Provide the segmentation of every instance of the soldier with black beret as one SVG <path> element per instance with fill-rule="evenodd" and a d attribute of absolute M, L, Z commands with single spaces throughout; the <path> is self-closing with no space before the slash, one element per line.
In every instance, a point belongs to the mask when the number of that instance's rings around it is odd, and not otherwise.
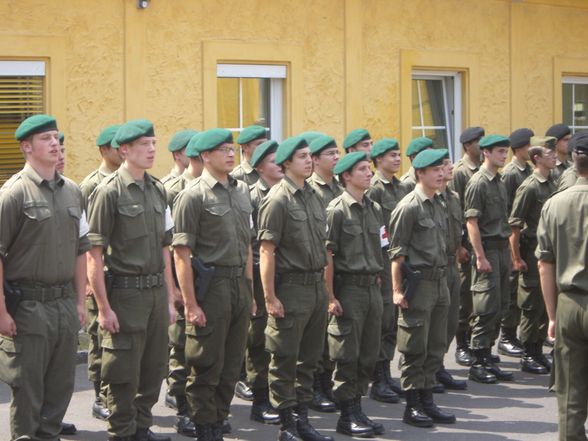
<path fill-rule="evenodd" d="M 552 172 L 552 176 L 555 182 L 558 182 L 560 177 L 564 171 L 572 165 L 571 161 L 569 159 L 570 152 L 568 145 L 570 139 L 572 135 L 571 130 L 567 124 L 559 123 L 550 127 L 545 134 L 547 136 L 552 136 L 556 138 L 556 167 Z"/>

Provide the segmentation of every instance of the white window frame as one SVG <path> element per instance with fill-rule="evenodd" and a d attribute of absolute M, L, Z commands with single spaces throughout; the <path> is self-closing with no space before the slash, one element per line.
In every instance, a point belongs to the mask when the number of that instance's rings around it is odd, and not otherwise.
<path fill-rule="evenodd" d="M 572 105 L 574 107 L 576 102 L 575 97 L 575 85 L 588 85 L 588 76 L 562 76 L 562 88 L 564 84 L 568 84 L 572 85 Z M 575 125 L 575 119 L 574 115 L 575 109 L 572 107 L 572 124 L 569 126 L 573 134 L 578 130 L 588 130 L 588 124 L 580 126 Z M 563 110 L 563 98 L 562 101 L 562 113 L 565 114 Z"/>
<path fill-rule="evenodd" d="M 46 63 L 42 61 L 18 61 L 2 60 L 0 63 L 0 76 L 46 76 Z"/>
<path fill-rule="evenodd" d="M 447 136 L 446 141 L 447 145 L 452 161 L 456 161 L 462 157 L 462 150 L 458 145 L 458 137 L 462 130 L 462 73 L 458 71 L 445 71 L 413 70 L 411 80 L 441 80 L 442 82 L 445 115 L 447 115 L 447 126 L 415 126 L 411 124 L 411 131 L 420 129 L 423 132 L 421 136 L 425 136 L 425 130 L 429 129 L 434 130 L 446 129 Z M 453 78 L 453 92 L 454 112 L 451 116 L 449 111 L 446 81 L 443 80 L 447 78 Z M 423 120 L 422 107 L 419 106 L 421 114 L 421 121 Z M 419 97 L 419 103 L 423 101 Z"/>
<path fill-rule="evenodd" d="M 287 67 L 284 65 L 267 65 L 245 64 L 231 64 L 219 63 L 217 66 L 217 78 L 261 78 L 270 80 L 270 111 L 272 112 L 270 120 L 270 131 L 274 140 L 281 142 L 283 138 L 283 108 L 284 102 L 285 80 L 287 77 Z M 243 103 L 242 89 L 240 85 L 239 90 L 239 128 L 227 128 L 235 132 L 241 132 L 243 128 L 242 114 L 241 110 Z"/>

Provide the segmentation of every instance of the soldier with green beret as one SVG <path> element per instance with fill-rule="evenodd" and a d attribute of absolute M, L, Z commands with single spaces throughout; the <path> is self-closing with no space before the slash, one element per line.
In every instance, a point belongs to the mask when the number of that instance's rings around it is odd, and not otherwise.
<path fill-rule="evenodd" d="M 106 388 L 107 406 L 110 413 L 108 420 L 108 433 L 110 441 L 140 441 L 171 440 L 153 434 L 149 428 L 152 424 L 152 407 L 157 402 L 162 382 L 167 372 L 168 326 L 175 321 L 174 289 L 169 248 L 173 223 L 167 203 L 163 184 L 146 172 L 153 165 L 156 149 L 156 140 L 153 125 L 149 120 L 133 120 L 121 125 L 114 138 L 123 159 L 120 169 L 105 178 L 92 194 L 89 205 L 90 240 L 93 246 L 89 253 L 88 264 L 88 278 L 98 306 L 102 352 L 101 379 Z M 108 289 L 105 280 L 104 265 L 108 268 Z"/>
<path fill-rule="evenodd" d="M 193 136 L 198 132 L 192 129 L 186 129 L 178 132 L 172 137 L 168 145 L 168 151 L 172 153 L 174 165 L 170 173 L 162 178 L 161 181 L 164 185 L 169 181 L 182 175 L 182 174 L 189 164 L 189 160 L 186 154 L 186 147 Z"/>
<path fill-rule="evenodd" d="M 350 131 L 344 139 L 343 146 L 346 153 L 357 151 L 362 151 L 366 153 L 369 157 L 373 143 L 370 133 L 366 129 L 361 128 Z"/>
<path fill-rule="evenodd" d="M 395 403 L 399 401 L 399 395 L 404 395 L 399 382 L 390 376 L 390 363 L 394 356 L 396 344 L 398 308 L 392 303 L 392 285 L 390 269 L 390 262 L 387 251 L 388 247 L 387 237 L 389 237 L 388 224 L 392 212 L 398 203 L 410 190 L 395 175 L 400 170 L 401 160 L 398 141 L 393 138 L 385 138 L 376 142 L 372 148 L 371 158 L 376 169 L 371 181 L 371 187 L 366 191 L 369 198 L 380 205 L 383 213 L 386 237 L 383 241 L 381 249 L 384 268 L 381 274 L 381 291 L 383 302 L 383 309 L 379 356 L 374 371 L 374 379 L 370 391 L 370 398 L 382 402 Z"/>
<path fill-rule="evenodd" d="M 185 359 L 190 372 L 185 390 L 198 441 L 222 440 L 224 422 L 228 416 L 236 382 L 239 376 L 245 353 L 250 313 L 255 311 L 255 304 L 252 299 L 252 208 L 248 189 L 245 183 L 229 175 L 234 166 L 235 151 L 231 131 L 216 128 L 208 130 L 200 134 L 195 146 L 203 161 L 204 169 L 200 178 L 194 180 L 175 198 L 173 214 L 175 223 L 173 243 L 176 271 L 185 307 L 186 332 Z M 213 271 L 208 286 L 204 287 L 204 282 L 199 282 L 192 265 L 192 259 L 199 259 L 202 264 Z"/>
<path fill-rule="evenodd" d="M 412 140 L 409 144 L 405 153 L 409 158 L 412 163 L 417 154 L 425 150 L 433 148 L 433 142 L 430 138 L 426 137 L 417 137 Z M 416 182 L 416 177 L 415 170 L 412 165 L 409 169 L 400 179 L 410 190 L 414 189 Z"/>
<path fill-rule="evenodd" d="M 279 437 L 281 441 L 300 439 L 307 441 L 332 441 L 331 437 L 320 435 L 311 425 L 308 419 L 309 404 L 312 399 L 313 373 L 322 354 L 326 327 L 328 298 L 324 278 L 324 268 L 327 264 L 325 243 L 327 226 L 325 209 L 320 198 L 305 180 L 312 174 L 312 162 L 311 153 L 305 140 L 300 137 L 291 137 L 282 142 L 277 149 L 275 163 L 282 166 L 285 177 L 271 189 L 260 205 L 258 219 L 258 239 L 260 243 L 260 271 L 268 319 L 266 330 L 266 349 L 271 355 L 269 370 L 270 397 L 272 405 L 278 409 L 281 426 Z"/>
<path fill-rule="evenodd" d="M 62 422 L 74 389 L 75 366 L 78 331 L 85 321 L 84 305 L 86 274 L 86 251 L 91 247 L 87 237 L 88 227 L 83 210 L 83 198 L 77 185 L 56 171 L 60 147 L 56 119 L 48 115 L 35 115 L 24 120 L 14 132 L 25 158 L 25 167 L 5 183 L 0 192 L 0 278 L 5 282 L 0 289 L 0 379 L 11 387 L 10 439 L 36 439 L 58 440 L 60 433 L 75 434 L 75 426 Z M 16 297 L 16 290 L 20 290 L 20 298 Z"/>
<path fill-rule="evenodd" d="M 389 224 L 390 238 L 389 252 L 392 263 L 393 302 L 400 308 L 398 323 L 398 349 L 403 355 L 401 363 L 401 382 L 406 398 L 406 406 L 402 422 L 419 427 L 430 427 L 435 423 L 455 423 L 455 416 L 440 410 L 434 402 L 432 388 L 435 382 L 435 374 L 441 366 L 446 347 L 447 325 L 447 315 L 450 302 L 447 281 L 447 270 L 446 239 L 448 235 L 448 219 L 445 206 L 438 193 L 443 184 L 444 176 L 443 158 L 447 153 L 447 149 L 428 149 L 417 154 L 413 161 L 417 182 L 415 189 L 400 201 L 392 213 Z M 408 271 L 415 271 L 416 285 L 410 287 L 411 282 L 407 278 Z"/>
<path fill-rule="evenodd" d="M 588 368 L 588 346 L 586 338 L 588 334 L 588 322 L 585 317 L 588 306 L 588 272 L 586 268 L 586 251 L 588 247 L 588 238 L 586 234 L 588 214 L 588 137 L 583 137 L 574 143 L 575 162 L 579 175 L 576 185 L 555 194 L 546 201 L 542 209 L 537 231 L 538 244 L 535 255 L 539 261 L 539 271 L 543 296 L 548 317 L 548 336 L 555 339 L 554 356 L 555 388 L 558 403 L 559 441 L 579 441 L 587 439 L 585 426 L 588 402 L 588 378 L 585 374 Z"/>
<path fill-rule="evenodd" d="M 464 221 L 462 240 L 463 249 L 462 254 L 457 256 L 460 270 L 460 294 L 459 321 L 456 336 L 456 346 L 455 359 L 458 364 L 468 366 L 474 362 L 469 345 L 471 331 L 470 322 L 472 310 L 471 275 L 471 261 L 470 256 L 472 249 L 467 234 L 467 229 Z M 468 127 L 461 133 L 459 140 L 462 145 L 464 155 L 455 165 L 453 172 L 453 178 L 449 185 L 450 189 L 456 192 L 459 196 L 461 207 L 464 207 L 465 188 L 472 176 L 479 170 L 481 158 L 479 143 L 480 139 L 486 134 L 482 127 Z"/>
<path fill-rule="evenodd" d="M 556 138 L 556 166 L 552 172 L 552 179 L 557 183 L 562 173 L 573 164 L 569 159 L 570 150 L 568 146 L 569 140 L 571 139 L 572 135 L 571 129 L 566 124 L 558 123 L 550 127 L 545 134 L 547 136 Z"/>
<path fill-rule="evenodd" d="M 511 259 L 508 239 L 511 233 L 508 223 L 508 199 L 506 187 L 497 170 L 505 165 L 510 143 L 509 138 L 499 135 L 487 135 L 481 139 L 479 144 L 484 156 L 484 162 L 479 171 L 473 175 L 466 187 L 464 208 L 468 234 L 474 253 L 472 257 L 472 279 L 471 286 L 473 301 L 473 323 L 471 346 L 475 360 L 469 370 L 469 378 L 480 383 L 494 383 L 498 380 L 508 381 L 513 379 L 512 373 L 501 370 L 492 358 L 491 349 L 497 337 L 500 321 L 508 309 L 510 296 L 509 276 L 511 269 Z"/>
<path fill-rule="evenodd" d="M 268 424 L 279 424 L 279 417 L 276 411 L 272 407 L 269 401 L 268 371 L 270 357 L 269 353 L 265 350 L 265 328 L 267 324 L 267 315 L 260 275 L 260 265 L 259 243 L 255 237 L 252 242 L 253 258 L 253 285 L 254 297 L 257 308 L 256 313 L 251 318 L 248 335 L 246 358 L 247 383 L 251 385 L 253 400 L 250 416 L 252 420 Z M 274 162 L 278 145 L 277 141 L 269 140 L 257 147 L 252 157 L 251 163 L 259 175 L 258 181 L 250 187 L 250 193 L 253 210 L 252 217 L 255 231 L 257 232 L 259 206 L 272 187 L 278 183 L 283 177 L 282 168 Z"/>
<path fill-rule="evenodd" d="M 305 131 L 307 132 L 300 133 L 298 136 L 302 137 L 306 141 L 309 146 L 314 140 L 320 136 L 326 135 L 325 133 L 318 131 Z"/>
<path fill-rule="evenodd" d="M 237 138 L 237 142 L 240 146 L 242 155 L 241 162 L 230 174 L 235 178 L 241 180 L 249 186 L 253 185 L 257 181 L 259 177 L 251 163 L 252 157 L 257 147 L 267 140 L 267 128 L 257 125 L 252 125 L 243 129 Z"/>
<path fill-rule="evenodd" d="M 524 354 L 521 360 L 521 369 L 526 372 L 537 374 L 547 374 L 552 367 L 542 351 L 542 347 L 547 335 L 547 318 L 541 290 L 535 250 L 537 246 L 537 227 L 544 202 L 556 191 L 556 186 L 549 176 L 555 165 L 555 150 L 539 146 L 534 146 L 529 149 L 530 159 L 534 165 L 534 171 L 517 189 L 509 220 L 512 232 L 510 239 L 511 253 L 513 261 L 513 267 L 519 270 L 518 291 L 518 305 L 521 310 L 520 331 L 521 341 L 524 348 Z"/>
<path fill-rule="evenodd" d="M 381 236 L 385 234 L 382 211 L 379 205 L 368 198 L 364 193 L 370 186 L 372 174 L 369 160 L 365 152 L 352 152 L 340 159 L 334 169 L 345 189 L 344 193 L 332 201 L 327 208 L 327 220 L 328 230 L 326 243 L 328 264 L 326 269 L 327 289 L 329 296 L 328 346 L 331 357 L 336 363 L 334 377 L 335 383 L 334 394 L 341 412 L 336 431 L 347 435 L 366 437 L 384 433 L 384 425 L 372 421 L 362 410 L 361 399 L 367 392 L 371 376 L 378 358 L 382 313 L 382 296 L 378 285 L 384 262 L 381 250 Z"/>

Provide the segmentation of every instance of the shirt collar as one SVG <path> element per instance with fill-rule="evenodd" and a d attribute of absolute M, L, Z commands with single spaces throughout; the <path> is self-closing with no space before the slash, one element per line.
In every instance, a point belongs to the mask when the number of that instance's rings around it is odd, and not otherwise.
<path fill-rule="evenodd" d="M 356 200 L 346 189 L 342 194 L 342 198 L 345 203 L 349 206 L 353 206 L 355 204 L 363 208 L 363 206 L 368 206 L 371 202 L 371 200 L 364 195 L 362 200 L 363 204 L 363 205 Z"/>
<path fill-rule="evenodd" d="M 475 164 L 468 155 L 465 155 L 462 159 L 463 162 L 465 166 L 474 171 L 478 170 L 479 169 L 479 165 Z"/>
<path fill-rule="evenodd" d="M 526 170 L 530 167 L 528 163 L 526 161 L 522 163 L 517 158 L 513 156 L 512 162 L 515 167 L 516 167 L 522 172 Z"/>
<path fill-rule="evenodd" d="M 400 182 L 398 178 L 396 176 L 392 176 L 392 179 L 390 180 L 386 179 L 386 177 L 378 170 L 376 170 L 375 173 L 375 177 L 379 180 L 385 184 L 395 184 Z"/>
<path fill-rule="evenodd" d="M 189 170 L 187 167 L 182 174 L 181 177 L 187 182 L 194 180 L 195 178 Z"/>
<path fill-rule="evenodd" d="M 249 161 L 246 160 L 241 163 L 241 166 L 246 174 L 250 174 L 254 171 L 255 171 Z"/>
<path fill-rule="evenodd" d="M 492 175 L 485 165 L 481 165 L 479 171 L 490 181 L 494 180 L 498 175 L 498 173 L 497 173 L 494 175 Z"/>
<path fill-rule="evenodd" d="M 257 186 L 261 191 L 266 192 L 268 191 L 270 187 L 269 186 L 263 179 L 261 176 L 256 183 Z"/>
<path fill-rule="evenodd" d="M 306 183 L 308 182 L 304 181 L 304 186 L 303 188 L 299 188 L 290 178 L 285 175 L 282 179 L 285 185 L 286 189 L 288 189 L 291 194 L 295 194 L 299 191 L 306 190 L 307 187 L 311 187 Z"/>
<path fill-rule="evenodd" d="M 123 184 L 127 187 L 131 185 L 137 185 L 137 183 L 126 167 L 122 166 L 121 166 L 118 171 L 120 177 Z M 152 181 L 151 177 L 145 171 L 143 176 L 144 178 L 145 184 L 151 183 Z"/>
<path fill-rule="evenodd" d="M 42 178 L 37 172 L 29 163 L 25 163 L 23 170 L 23 174 L 33 181 L 38 187 L 44 182 L 49 182 Z M 59 186 L 63 186 L 64 182 L 63 176 L 56 171 L 55 174 L 55 181 Z"/>
<path fill-rule="evenodd" d="M 544 183 L 548 181 L 548 178 L 546 178 L 537 170 L 533 172 L 533 175 L 539 183 Z"/>
<path fill-rule="evenodd" d="M 104 177 L 108 176 L 113 173 L 105 164 L 101 164 L 100 168 L 99 166 L 98 172 Z"/>
<path fill-rule="evenodd" d="M 576 180 L 576 185 L 588 185 L 588 178 L 586 177 L 578 177 L 577 182 Z"/>
<path fill-rule="evenodd" d="M 432 201 L 433 198 L 429 198 L 424 192 L 421 188 L 420 186 L 416 186 L 414 191 L 417 198 L 422 202 L 429 201 L 433 202 Z"/>
<path fill-rule="evenodd" d="M 217 184 L 223 186 L 219 181 L 210 174 L 206 168 L 205 168 L 202 173 L 201 178 L 210 188 L 214 188 Z M 229 186 L 234 187 L 237 185 L 237 180 L 230 175 L 228 175 L 228 180 Z"/>

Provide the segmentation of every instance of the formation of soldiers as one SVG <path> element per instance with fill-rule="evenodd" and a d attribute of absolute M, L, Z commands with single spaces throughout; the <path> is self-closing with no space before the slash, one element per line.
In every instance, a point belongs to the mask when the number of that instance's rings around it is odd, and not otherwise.
<path fill-rule="evenodd" d="M 279 426 L 278 441 L 328 441 L 333 439 L 317 432 L 309 420 L 309 410 L 340 413 L 336 431 L 356 438 L 384 434 L 385 426 L 369 418 L 362 409 L 363 395 L 388 404 L 406 400 L 403 422 L 419 427 L 456 423 L 456 416 L 436 406 L 433 392 L 467 389 L 466 381 L 456 379 L 444 368 L 444 357 L 456 337 L 456 362 L 469 367 L 469 380 L 487 384 L 513 380 L 513 373 L 501 370 L 499 354 L 520 357 L 521 370 L 534 374 L 554 373 L 559 409 L 560 440 L 585 440 L 586 396 L 588 274 L 585 268 L 588 243 L 583 230 L 588 213 L 588 134 L 571 135 L 569 127 L 556 123 L 542 137 L 523 127 L 509 136 L 486 135 L 481 127 L 469 127 L 460 136 L 464 157 L 453 166 L 448 149 L 434 148 L 432 139 L 420 136 L 406 146 L 412 167 L 398 179 L 402 155 L 397 140 L 387 137 L 374 143 L 367 129 L 355 129 L 344 138 L 342 158 L 335 139 L 321 132 L 306 132 L 279 142 L 267 139 L 266 128 L 254 125 L 243 129 L 236 140 L 242 151 L 242 163 L 235 168 L 235 142 L 229 129 L 180 130 L 168 144 L 175 166 L 162 181 L 148 174 L 156 155 L 155 129 L 149 120 L 135 120 L 105 128 L 95 141 L 103 161 L 79 186 L 64 176 L 64 139 L 51 115 L 36 115 L 24 120 L 15 133 L 27 164 L 0 189 L 0 370 L 0 379 L 12 388 L 10 428 L 12 439 L 51 440 L 77 429 L 62 421 L 73 391 L 78 329 L 85 325 L 89 334 L 88 376 L 95 388 L 92 416 L 106 421 L 109 441 L 163 441 L 149 429 L 163 379 L 167 381 L 166 405 L 177 410 L 176 431 L 201 441 L 220 441 L 231 429 L 228 419 L 233 394 L 252 401 L 251 420 Z M 555 339 L 555 366 L 543 353 L 543 345 Z M 399 351 L 400 380 L 391 377 L 390 363 Z"/>

